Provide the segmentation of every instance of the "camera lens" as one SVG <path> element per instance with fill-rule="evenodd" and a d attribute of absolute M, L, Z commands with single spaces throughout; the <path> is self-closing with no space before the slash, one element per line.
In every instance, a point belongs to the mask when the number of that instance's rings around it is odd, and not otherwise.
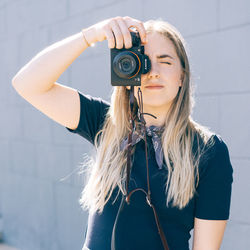
<path fill-rule="evenodd" d="M 138 74 L 138 73 L 140 69 L 141 63 L 138 56 L 130 51 L 124 51 L 126 52 L 122 52 L 116 55 L 113 61 L 113 68 L 115 73 L 120 77 L 126 79 L 130 78 Z"/>
<path fill-rule="evenodd" d="M 128 58 L 124 57 L 126 58 L 122 58 L 119 63 L 119 67 L 121 71 L 129 73 L 127 72 L 129 72 L 133 71 L 135 67 L 135 62 L 132 57 L 132 61 L 131 58 Z"/>

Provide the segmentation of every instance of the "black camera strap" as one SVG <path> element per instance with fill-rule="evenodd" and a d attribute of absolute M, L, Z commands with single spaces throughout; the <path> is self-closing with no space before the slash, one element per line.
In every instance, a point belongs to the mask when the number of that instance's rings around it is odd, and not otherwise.
<path fill-rule="evenodd" d="M 130 198 L 133 193 L 137 191 L 141 191 L 145 193 L 146 197 L 146 201 L 149 206 L 153 209 L 155 220 L 158 230 L 164 249 L 165 250 L 169 250 L 169 249 L 165 235 L 163 230 L 158 216 L 154 205 L 152 204 L 149 177 L 148 159 L 147 150 L 146 128 L 145 124 L 146 124 L 144 117 L 144 114 L 150 115 L 156 118 L 156 117 L 151 114 L 145 113 L 143 113 L 143 107 L 142 96 L 140 88 L 138 89 L 139 111 L 139 118 L 142 123 L 144 128 L 145 142 L 145 155 L 146 159 L 147 177 L 147 192 L 142 188 L 138 188 L 133 190 L 129 193 L 128 194 L 128 189 L 131 171 L 131 154 L 132 144 L 131 146 L 132 139 L 132 135 L 134 130 L 134 126 L 135 118 L 133 115 L 134 101 L 135 97 L 134 96 L 134 86 L 131 86 L 130 93 L 130 98 L 129 96 L 130 101 L 129 106 L 130 104 L 130 125 L 131 131 L 129 134 L 128 139 L 127 152 L 126 185 L 126 200 L 124 195 L 122 195 L 122 198 L 114 224 L 112 232 L 111 246 L 111 250 L 115 250 L 115 235 L 117 223 L 120 213 L 124 206 L 124 201 L 126 201 L 128 205 L 130 202 Z"/>

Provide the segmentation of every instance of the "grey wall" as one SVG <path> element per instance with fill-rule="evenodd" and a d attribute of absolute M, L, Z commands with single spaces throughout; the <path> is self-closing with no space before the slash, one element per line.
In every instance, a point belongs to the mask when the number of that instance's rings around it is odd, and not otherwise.
<path fill-rule="evenodd" d="M 182 0 L 169 1 L 129 0 L 125 1 L 111 0 L 92 1 L 46 0 L 0 0 L 0 115 L 0 213 L 2 217 L 4 238 L 6 242 L 23 250 L 80 250 L 83 243 L 87 216 L 86 211 L 81 211 L 78 201 L 82 187 L 82 177 L 76 174 L 84 153 L 91 151 L 91 145 L 80 137 L 70 133 L 62 126 L 51 120 L 20 97 L 11 85 L 11 80 L 18 70 L 40 51 L 51 44 L 73 34 L 78 32 L 83 28 L 109 17 L 128 15 L 143 21 L 153 18 L 161 17 L 176 26 L 187 41 L 193 75 L 196 85 L 196 105 L 193 115 L 196 120 L 220 134 L 228 146 L 234 171 L 234 178 L 230 216 L 221 249 L 228 250 L 237 249 L 241 250 L 250 249 L 250 181 L 250 121 L 249 114 L 250 96 L 249 65 L 250 23 L 250 0 L 212 0 L 208 1 Z M 57 81 L 86 93 L 109 100 L 111 88 L 109 74 L 109 52 L 107 42 L 105 41 L 92 48 L 88 48 L 63 74 Z"/>

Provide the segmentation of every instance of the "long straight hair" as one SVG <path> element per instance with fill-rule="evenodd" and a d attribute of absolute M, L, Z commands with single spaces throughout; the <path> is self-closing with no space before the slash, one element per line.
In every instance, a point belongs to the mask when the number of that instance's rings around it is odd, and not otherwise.
<path fill-rule="evenodd" d="M 199 173 L 198 168 L 201 156 L 204 152 L 205 145 L 207 146 L 213 133 L 206 127 L 199 124 L 192 119 L 191 115 L 192 109 L 195 103 L 193 96 L 194 88 L 191 83 L 190 68 L 185 46 L 185 41 L 177 29 L 168 22 L 159 19 L 157 20 L 150 20 L 144 23 L 147 33 L 156 32 L 171 40 L 175 48 L 177 54 L 180 60 L 183 73 L 183 82 L 166 116 L 164 130 L 161 138 L 164 156 L 168 172 L 165 184 L 166 207 L 172 199 L 172 205 L 181 209 L 185 207 L 194 195 L 197 186 L 199 182 Z M 126 155 L 124 151 L 120 151 L 120 144 L 122 139 L 130 133 L 129 116 L 129 92 L 125 86 L 114 86 L 111 98 L 111 104 L 105 118 L 103 127 L 97 134 L 94 142 L 96 151 L 90 160 L 85 162 L 84 168 L 87 173 L 85 176 L 86 184 L 82 192 L 80 203 L 83 209 L 87 209 L 93 212 L 97 211 L 101 214 L 104 207 L 110 198 L 114 190 L 118 185 L 119 189 L 117 197 L 121 190 L 123 196 L 125 193 L 124 182 L 126 178 Z M 195 140 L 197 147 L 193 151 L 193 147 Z M 135 152 L 134 146 L 131 154 Z"/>

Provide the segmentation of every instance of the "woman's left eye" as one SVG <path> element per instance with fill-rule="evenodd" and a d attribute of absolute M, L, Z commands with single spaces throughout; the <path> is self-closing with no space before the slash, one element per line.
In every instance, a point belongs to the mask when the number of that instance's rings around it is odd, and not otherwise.
<path fill-rule="evenodd" d="M 167 62 L 161 62 L 163 63 L 171 65 L 171 63 Z"/>

